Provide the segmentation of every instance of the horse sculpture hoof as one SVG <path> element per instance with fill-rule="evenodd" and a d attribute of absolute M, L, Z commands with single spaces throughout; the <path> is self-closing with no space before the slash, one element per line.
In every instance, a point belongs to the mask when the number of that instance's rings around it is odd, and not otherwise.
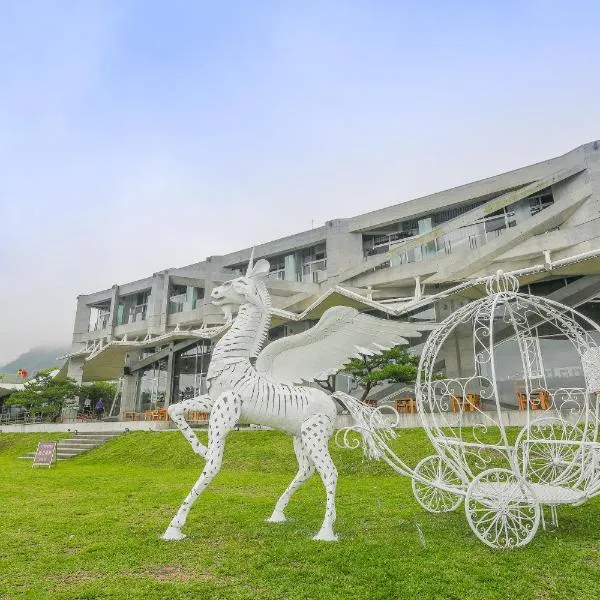
<path fill-rule="evenodd" d="M 273 523 L 282 523 L 286 521 L 287 520 L 283 512 L 274 512 L 267 520 L 266 518 L 266 522 Z"/>
<path fill-rule="evenodd" d="M 175 541 L 184 539 L 187 537 L 186 534 L 182 533 L 181 530 L 175 527 L 169 526 L 165 532 L 161 537 L 161 539 L 169 541 Z"/>
<path fill-rule="evenodd" d="M 320 532 L 311 539 L 319 541 L 325 541 L 329 542 L 338 541 L 338 535 L 334 534 L 332 529 L 323 530 L 323 528 Z"/>

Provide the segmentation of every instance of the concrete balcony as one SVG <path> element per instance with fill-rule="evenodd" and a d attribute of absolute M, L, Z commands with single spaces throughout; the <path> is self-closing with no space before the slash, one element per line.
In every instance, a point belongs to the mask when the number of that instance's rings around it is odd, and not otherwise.
<path fill-rule="evenodd" d="M 203 305 L 200 305 L 194 309 L 188 310 L 183 310 L 179 312 L 171 313 L 167 315 L 167 327 L 173 327 L 177 325 L 181 325 L 200 326 L 203 322 L 205 313 Z"/>
<path fill-rule="evenodd" d="M 148 320 L 141 320 L 131 323 L 127 323 L 115 326 L 113 333 L 114 337 L 121 337 L 125 335 L 129 337 L 134 336 L 145 335 L 148 331 Z"/>

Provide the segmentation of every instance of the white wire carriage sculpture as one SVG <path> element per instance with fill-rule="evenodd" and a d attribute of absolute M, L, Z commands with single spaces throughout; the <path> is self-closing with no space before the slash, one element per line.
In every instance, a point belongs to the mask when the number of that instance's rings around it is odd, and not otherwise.
<path fill-rule="evenodd" d="M 378 424 L 372 423 L 362 435 L 370 435 L 382 458 L 399 474 L 411 477 L 413 492 L 418 503 L 427 511 L 441 513 L 458 509 L 463 502 L 468 523 L 478 538 L 490 547 L 501 549 L 524 546 L 533 538 L 540 524 L 545 528 L 544 507 L 548 507 L 553 524 L 558 525 L 556 507 L 563 505 L 577 506 L 600 494 L 600 411 L 600 349 L 592 334 L 600 337 L 600 327 L 581 313 L 547 299 L 519 293 L 517 278 L 500 272 L 486 282 L 486 297 L 465 305 L 441 323 L 430 335 L 422 352 L 416 387 L 417 407 L 424 428 L 436 453 L 423 459 L 412 469 L 401 460 L 388 445 L 391 429 L 373 431 Z M 578 388 L 551 389 L 547 384 L 538 334 L 540 328 L 555 331 L 568 340 L 580 363 L 585 385 Z M 507 340 L 516 345 L 520 354 L 522 391 L 520 395 L 525 423 L 515 437 L 508 425 L 507 405 L 498 389 L 496 350 L 498 343 Z M 472 327 L 474 369 L 471 377 L 438 379 L 436 373 L 442 347 L 460 325 Z M 347 434 L 360 428 L 355 426 L 340 430 L 336 439 L 341 446 L 356 447 L 359 441 Z"/>

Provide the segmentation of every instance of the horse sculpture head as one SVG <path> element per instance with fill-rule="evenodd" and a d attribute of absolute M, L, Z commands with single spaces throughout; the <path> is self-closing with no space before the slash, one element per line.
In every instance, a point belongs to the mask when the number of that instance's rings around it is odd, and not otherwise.
<path fill-rule="evenodd" d="M 225 282 L 212 290 L 211 297 L 212 304 L 220 307 L 228 319 L 237 312 L 240 306 L 248 303 L 259 306 L 265 306 L 268 302 L 268 293 L 263 279 L 268 275 L 270 267 L 269 263 L 266 259 L 261 259 L 254 263 L 252 254 L 249 262 L 247 271 L 245 275 Z"/>

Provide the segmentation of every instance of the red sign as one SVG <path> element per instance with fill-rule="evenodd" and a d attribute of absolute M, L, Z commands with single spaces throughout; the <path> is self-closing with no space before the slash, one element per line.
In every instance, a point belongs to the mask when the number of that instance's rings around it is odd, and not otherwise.
<path fill-rule="evenodd" d="M 46 466 L 51 467 L 56 457 L 56 442 L 39 442 L 33 462 L 32 466 Z"/>

